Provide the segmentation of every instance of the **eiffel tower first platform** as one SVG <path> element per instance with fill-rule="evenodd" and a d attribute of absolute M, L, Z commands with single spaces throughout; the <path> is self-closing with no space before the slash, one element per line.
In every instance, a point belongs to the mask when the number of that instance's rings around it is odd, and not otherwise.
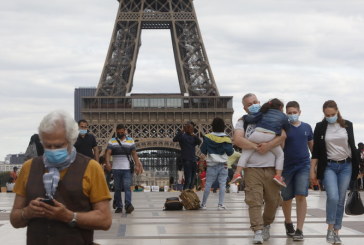
<path fill-rule="evenodd" d="M 113 136 L 116 125 L 121 123 L 126 125 L 129 135 L 135 139 L 139 157 L 147 170 L 165 172 L 168 176 L 175 175 L 176 158 L 180 149 L 178 144 L 172 142 L 173 137 L 186 121 L 193 121 L 199 134 L 203 135 L 211 130 L 211 123 L 213 118 L 218 117 L 223 118 L 227 126 L 226 132 L 231 135 L 232 129 L 232 96 L 220 96 L 209 63 L 194 9 L 193 0 L 119 0 L 119 7 L 109 48 L 101 76 L 95 95 L 82 97 L 81 110 L 82 117 L 89 122 L 91 132 L 95 134 L 99 145 L 105 148 L 109 139 Z M 141 45 L 142 29 L 152 29 L 156 31 L 163 29 L 169 29 L 171 33 L 171 38 L 180 89 L 180 93 L 172 94 L 132 94 L 133 78 L 136 67 L 139 49 Z"/>

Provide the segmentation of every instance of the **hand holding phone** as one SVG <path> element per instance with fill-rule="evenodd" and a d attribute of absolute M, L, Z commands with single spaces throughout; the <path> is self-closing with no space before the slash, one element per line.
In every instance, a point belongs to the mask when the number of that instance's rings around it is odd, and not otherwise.
<path fill-rule="evenodd" d="M 40 200 L 40 201 L 52 206 L 54 206 L 55 205 L 53 199 L 45 198 L 43 199 Z"/>

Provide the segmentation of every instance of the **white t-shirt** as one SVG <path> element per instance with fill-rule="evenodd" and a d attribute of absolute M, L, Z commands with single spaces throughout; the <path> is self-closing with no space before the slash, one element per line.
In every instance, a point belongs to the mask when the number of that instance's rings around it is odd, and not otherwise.
<path fill-rule="evenodd" d="M 112 155 L 112 169 L 116 169 L 125 170 L 130 169 L 130 163 L 126 155 Z"/>
<path fill-rule="evenodd" d="M 261 154 L 255 151 L 252 155 L 248 161 L 247 166 L 248 167 L 275 167 L 275 156 L 272 152 L 268 151 L 267 153 L 263 154 Z M 247 128 L 245 133 L 245 137 L 247 138 L 254 132 L 256 125 L 254 124 L 249 124 Z M 236 123 L 234 131 L 240 130 L 244 131 L 244 121 L 240 119 Z"/>
<path fill-rule="evenodd" d="M 325 141 L 327 152 L 327 158 L 333 160 L 340 161 L 345 159 L 352 156 L 351 151 L 349 147 L 348 140 L 348 136 L 347 132 L 345 128 L 341 127 L 339 123 L 329 123 L 327 128 L 325 137 Z"/>

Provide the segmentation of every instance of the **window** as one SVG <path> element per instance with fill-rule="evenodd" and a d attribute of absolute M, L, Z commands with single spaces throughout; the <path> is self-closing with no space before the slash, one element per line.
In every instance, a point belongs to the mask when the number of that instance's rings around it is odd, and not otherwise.
<path fill-rule="evenodd" d="M 166 107 L 181 108 L 182 106 L 182 99 L 174 98 L 168 98 L 170 99 L 166 99 Z"/>
<path fill-rule="evenodd" d="M 133 108 L 140 107 L 149 107 L 149 103 L 148 99 L 134 99 L 133 98 L 132 103 Z"/>
<path fill-rule="evenodd" d="M 150 99 L 150 107 L 154 107 L 161 108 L 165 107 L 164 99 L 162 98 L 152 98 L 154 99 Z"/>

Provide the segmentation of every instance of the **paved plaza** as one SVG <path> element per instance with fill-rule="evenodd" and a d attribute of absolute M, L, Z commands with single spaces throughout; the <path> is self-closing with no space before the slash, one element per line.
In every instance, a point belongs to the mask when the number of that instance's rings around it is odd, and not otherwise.
<path fill-rule="evenodd" d="M 225 205 L 229 208 L 224 211 L 217 210 L 218 193 L 211 193 L 207 205 L 207 210 L 181 211 L 161 211 L 166 197 L 179 196 L 179 192 L 154 192 L 144 193 L 133 193 L 133 203 L 136 210 L 131 214 L 113 214 L 113 224 L 109 231 L 95 231 L 95 242 L 107 245 L 121 244 L 136 245 L 190 245 L 194 244 L 205 245 L 239 245 L 252 244 L 252 233 L 250 229 L 247 206 L 244 202 L 244 193 L 227 193 Z M 269 241 L 264 242 L 264 244 L 286 245 L 291 244 L 326 244 L 325 238 L 327 226 L 325 222 L 325 206 L 326 196 L 325 192 L 311 191 L 308 198 L 308 212 L 304 228 L 305 241 L 301 242 L 293 242 L 291 238 L 287 238 L 285 234 L 283 213 L 281 207 L 277 212 L 276 219 L 271 228 L 271 237 Z M 14 245 L 25 244 L 25 235 L 26 229 L 15 229 L 10 225 L 9 216 L 14 197 L 14 193 L 0 193 L 0 234 L 1 244 Z M 364 216 L 350 216 L 344 215 L 343 228 L 340 233 L 344 244 L 355 245 L 363 244 L 364 232 Z M 295 207 L 293 207 L 293 217 L 295 221 Z M 200 197 L 202 197 L 202 192 L 197 192 Z"/>

